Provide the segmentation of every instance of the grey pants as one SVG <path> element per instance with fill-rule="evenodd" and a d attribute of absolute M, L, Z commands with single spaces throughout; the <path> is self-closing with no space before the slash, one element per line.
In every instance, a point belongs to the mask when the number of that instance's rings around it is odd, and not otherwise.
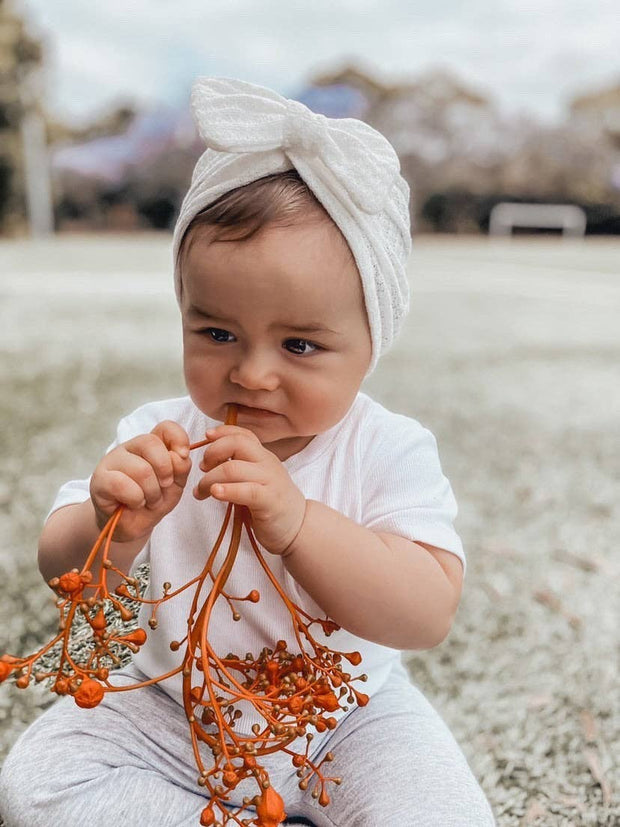
<path fill-rule="evenodd" d="M 11 751 L 0 773 L 0 810 L 7 827 L 48 827 L 53 824 L 75 827 L 199 827 L 200 814 L 208 799 L 199 785 L 183 709 L 156 685 L 134 691 L 108 694 L 94 710 L 82 710 L 69 698 L 60 699 L 24 732 Z M 365 708 L 356 708 L 317 747 L 312 760 L 319 760 L 326 751 L 334 752 L 334 760 L 322 768 L 328 776 L 342 776 L 342 785 L 327 784 L 331 804 L 322 808 L 311 795 L 313 783 L 303 792 L 289 755 L 271 755 L 263 760 L 273 786 L 284 799 L 288 825 L 313 825 L 317 827 L 491 827 L 495 824 L 488 802 L 447 726 L 421 692 L 411 684 L 401 666 Z M 247 778 L 234 790 L 236 808 L 241 806 L 244 794 L 252 797 L 257 791 L 256 782 Z M 141 676 L 134 666 L 113 675 L 115 683 L 131 683 Z M 238 818 L 257 818 L 250 806 Z"/>

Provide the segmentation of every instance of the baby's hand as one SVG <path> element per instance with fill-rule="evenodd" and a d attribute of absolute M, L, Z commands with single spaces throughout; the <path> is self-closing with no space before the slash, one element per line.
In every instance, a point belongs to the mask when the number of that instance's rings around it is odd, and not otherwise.
<path fill-rule="evenodd" d="M 205 450 L 204 457 L 199 467 L 205 473 L 194 490 L 194 496 L 200 500 L 212 496 L 219 500 L 246 506 L 251 511 L 253 531 L 258 541 L 270 552 L 277 555 L 282 554 L 298 534 L 304 518 L 306 501 L 302 493 L 295 485 L 280 460 L 260 443 L 259 439 L 250 431 L 239 426 L 223 425 L 206 432 L 207 437 L 212 441 Z"/>
<path fill-rule="evenodd" d="M 158 424 L 150 433 L 138 436 L 118 446 L 103 457 L 95 469 L 90 484 L 90 494 L 95 510 L 98 525 L 101 529 L 119 505 L 124 504 L 126 508 L 115 530 L 114 541 L 129 542 L 149 535 L 157 523 L 176 506 L 180 499 L 191 467 L 189 456 L 189 439 L 187 433 L 175 422 L 165 421 Z"/>

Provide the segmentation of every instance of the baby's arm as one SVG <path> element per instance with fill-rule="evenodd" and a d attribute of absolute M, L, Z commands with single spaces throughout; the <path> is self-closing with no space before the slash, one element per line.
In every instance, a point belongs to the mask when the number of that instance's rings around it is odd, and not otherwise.
<path fill-rule="evenodd" d="M 199 466 L 204 473 L 193 494 L 200 500 L 210 496 L 249 507 L 256 539 L 270 552 L 282 556 L 289 572 L 330 618 L 349 631 L 371 641 L 399 649 L 431 648 L 441 642 L 448 633 L 459 602 L 463 572 L 460 559 L 450 552 L 423 545 L 393 534 L 373 532 L 318 501 L 307 501 L 291 479 L 282 463 L 249 431 L 240 427 L 223 425 L 206 433 L 211 441 Z"/>
<path fill-rule="evenodd" d="M 39 568 L 46 581 L 73 568 L 81 569 L 101 529 L 120 504 L 126 507 L 115 533 L 115 541 L 111 546 L 110 561 L 123 571 L 128 571 L 135 557 L 147 542 L 155 525 L 176 506 L 182 494 L 191 465 L 189 457 L 189 437 L 177 423 L 166 421 L 157 425 L 150 434 L 140 435 L 118 446 L 104 456 L 95 469 L 90 482 L 90 498 L 82 503 L 63 507 L 51 514 L 43 529 L 39 543 Z M 113 588 L 118 578 L 111 573 L 107 579 Z"/>
<path fill-rule="evenodd" d="M 322 503 L 309 499 L 301 529 L 283 556 L 288 571 L 331 618 L 349 631 L 363 638 L 398 649 L 419 649 L 430 648 L 440 643 L 449 632 L 460 598 L 463 574 L 463 567 L 458 557 L 450 552 L 424 545 L 387 533 L 376 533 L 358 524 Z"/>

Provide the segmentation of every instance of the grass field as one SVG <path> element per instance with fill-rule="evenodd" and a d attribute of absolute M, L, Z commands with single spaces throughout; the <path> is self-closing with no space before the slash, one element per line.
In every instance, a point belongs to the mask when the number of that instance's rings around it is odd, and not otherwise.
<path fill-rule="evenodd" d="M 499 825 L 615 825 L 620 823 L 620 714 L 618 610 L 620 603 L 620 561 L 615 545 L 620 535 L 620 334 L 620 242 L 543 239 L 490 242 L 486 239 L 429 237 L 417 240 L 411 264 L 412 311 L 402 336 L 369 381 L 366 389 L 388 406 L 417 418 L 437 435 L 443 466 L 460 503 L 458 526 L 469 560 L 463 601 L 449 639 L 435 650 L 407 655 L 411 676 L 447 721 L 492 803 Z M 150 235 L 134 237 L 67 237 L 46 242 L 3 242 L 0 246 L 3 318 L 0 334 L 2 480 L 0 486 L 0 650 L 23 654 L 39 646 L 52 631 L 55 609 L 36 568 L 36 537 L 58 487 L 66 479 L 87 476 L 114 434 L 117 419 L 143 401 L 181 394 L 179 326 L 169 275 L 169 237 Z M 50 700 L 42 686 L 22 692 L 5 685 L 0 691 L 0 760 L 20 732 Z"/>

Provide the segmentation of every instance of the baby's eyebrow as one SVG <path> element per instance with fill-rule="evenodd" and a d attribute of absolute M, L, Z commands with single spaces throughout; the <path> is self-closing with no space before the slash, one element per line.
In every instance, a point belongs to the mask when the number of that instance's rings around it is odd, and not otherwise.
<path fill-rule="evenodd" d="M 310 323 L 308 324 L 299 325 L 279 324 L 272 324 L 270 328 L 280 328 L 296 332 L 313 333 L 328 333 L 337 334 L 337 332 L 321 324 Z"/>
<path fill-rule="evenodd" d="M 299 324 L 293 324 L 276 322 L 269 325 L 270 329 L 278 329 L 292 331 L 298 333 L 330 333 L 338 336 L 338 332 L 328 327 L 324 324 L 315 322 L 310 322 Z M 192 304 L 189 308 L 189 312 L 194 314 L 213 319 L 220 322 L 229 323 L 235 320 L 233 320 L 210 311 L 205 308 L 200 308 Z"/>
<path fill-rule="evenodd" d="M 195 315 L 200 315 L 206 317 L 228 322 L 232 320 L 203 308 L 198 307 L 195 305 L 191 304 L 188 309 L 188 313 L 192 313 Z"/>

